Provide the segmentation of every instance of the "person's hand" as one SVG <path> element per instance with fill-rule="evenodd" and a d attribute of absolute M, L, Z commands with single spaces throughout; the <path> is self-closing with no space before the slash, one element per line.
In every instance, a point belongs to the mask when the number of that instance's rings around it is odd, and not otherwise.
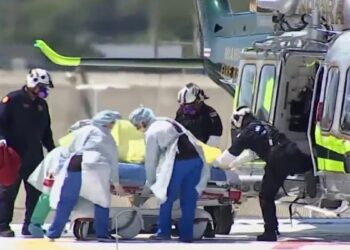
<path fill-rule="evenodd" d="M 147 186 L 145 186 L 142 191 L 141 194 L 142 197 L 147 197 L 152 193 L 151 189 Z"/>
<path fill-rule="evenodd" d="M 110 190 L 113 195 L 122 196 L 126 194 L 122 186 L 120 185 L 115 185 L 111 184 L 110 189 Z"/>
<path fill-rule="evenodd" d="M 0 142 L 0 146 L 6 146 L 7 144 L 7 143 L 5 139 L 1 139 Z"/>
<path fill-rule="evenodd" d="M 220 164 L 218 160 L 216 159 L 215 159 L 212 164 L 213 167 L 220 167 Z"/>

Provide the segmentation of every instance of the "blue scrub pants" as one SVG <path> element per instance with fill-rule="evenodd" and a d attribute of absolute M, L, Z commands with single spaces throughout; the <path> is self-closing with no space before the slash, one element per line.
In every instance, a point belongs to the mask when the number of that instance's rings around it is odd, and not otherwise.
<path fill-rule="evenodd" d="M 48 231 L 47 236 L 52 239 L 59 238 L 61 235 L 69 218 L 70 215 L 78 200 L 81 186 L 81 172 L 74 172 L 68 171 L 68 174 L 66 178 L 62 187 L 61 193 L 54 219 Z M 109 236 L 109 208 L 105 208 L 95 204 L 95 219 L 94 223 L 95 227 L 96 235 L 99 238 L 105 238 Z"/>
<path fill-rule="evenodd" d="M 179 230 L 180 240 L 187 241 L 193 241 L 193 229 L 195 213 L 198 196 L 198 192 L 196 191 L 196 187 L 200 180 L 203 163 L 201 158 L 198 157 L 186 160 L 177 160 L 175 161 L 171 179 L 167 192 L 167 201 L 160 206 L 159 225 L 158 235 L 161 236 L 170 238 L 172 222 L 171 213 L 174 201 L 179 197 L 182 214 L 179 226 Z"/>

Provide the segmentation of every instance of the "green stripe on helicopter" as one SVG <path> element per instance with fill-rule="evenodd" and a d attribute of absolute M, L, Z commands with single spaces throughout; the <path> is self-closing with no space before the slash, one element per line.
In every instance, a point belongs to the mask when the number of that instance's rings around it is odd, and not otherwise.
<path fill-rule="evenodd" d="M 46 57 L 54 63 L 59 65 L 66 66 L 108 66 L 114 67 L 155 68 L 165 68 L 192 69 L 203 69 L 204 65 L 204 58 L 112 58 L 108 57 L 104 58 L 103 57 L 99 58 L 73 57 L 62 56 L 56 52 L 51 48 L 42 40 L 37 40 L 34 46 L 39 48 Z"/>
<path fill-rule="evenodd" d="M 63 56 L 59 54 L 52 49 L 42 40 L 36 40 L 34 46 L 40 49 L 45 56 L 54 63 L 59 65 L 68 66 L 79 66 L 81 62 L 81 58 L 79 57 L 69 57 Z"/>

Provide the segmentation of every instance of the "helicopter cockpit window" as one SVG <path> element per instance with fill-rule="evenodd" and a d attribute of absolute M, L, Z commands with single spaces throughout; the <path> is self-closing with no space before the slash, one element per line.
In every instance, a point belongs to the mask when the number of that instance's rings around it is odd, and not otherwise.
<path fill-rule="evenodd" d="M 338 68 L 333 67 L 329 69 L 327 77 L 327 81 L 325 94 L 325 98 L 323 114 L 321 122 L 321 128 L 324 130 L 329 131 L 331 128 L 333 122 L 333 118 L 335 110 L 339 80 L 339 72 Z"/>
<path fill-rule="evenodd" d="M 256 110 L 256 115 L 259 120 L 268 121 L 272 100 L 274 86 L 275 76 L 275 66 L 273 65 L 264 65 L 262 68 L 260 75 L 259 85 L 258 90 L 258 96 Z"/>
<path fill-rule="evenodd" d="M 256 76 L 256 65 L 250 64 L 248 64 L 243 67 L 241 80 L 240 87 L 240 91 L 238 101 L 238 107 L 241 106 L 245 106 L 252 107 L 254 88 Z"/>
<path fill-rule="evenodd" d="M 346 90 L 344 94 L 343 101 L 342 113 L 341 117 L 341 121 L 340 125 L 342 130 L 349 133 L 350 131 L 350 69 L 348 69 L 346 77 Z"/>

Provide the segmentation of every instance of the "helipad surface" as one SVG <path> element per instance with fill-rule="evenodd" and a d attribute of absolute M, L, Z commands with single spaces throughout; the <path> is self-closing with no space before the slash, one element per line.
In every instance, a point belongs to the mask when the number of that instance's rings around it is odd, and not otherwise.
<path fill-rule="evenodd" d="M 247 250 L 251 249 L 258 250 L 262 249 L 285 250 L 289 249 L 308 250 L 315 249 L 319 250 L 328 249 L 332 250 L 345 249 L 350 249 L 350 219 L 327 219 L 293 220 L 293 227 L 288 220 L 280 220 L 280 230 L 282 234 L 278 242 L 256 242 L 255 238 L 263 229 L 263 225 L 261 220 L 252 220 L 238 219 L 232 229 L 231 234 L 227 236 L 218 236 L 214 239 L 206 239 L 196 242 L 190 244 L 180 243 L 175 239 L 165 242 L 151 241 L 147 239 L 149 235 L 141 235 L 134 240 L 124 241 L 119 241 L 118 248 L 120 250 L 142 249 L 159 250 L 183 249 L 200 250 L 223 250 L 225 249 L 238 250 L 242 249 Z M 14 238 L 0 238 L 0 250 L 13 250 L 17 249 L 26 250 L 66 250 L 71 249 L 92 250 L 101 249 L 106 250 L 113 249 L 117 249 L 117 243 L 98 243 L 94 241 L 84 242 L 79 242 L 74 239 L 70 233 L 52 243 L 47 239 L 35 239 L 23 238 L 20 234 L 21 225 L 13 225 L 13 229 L 17 232 L 18 236 Z"/>

